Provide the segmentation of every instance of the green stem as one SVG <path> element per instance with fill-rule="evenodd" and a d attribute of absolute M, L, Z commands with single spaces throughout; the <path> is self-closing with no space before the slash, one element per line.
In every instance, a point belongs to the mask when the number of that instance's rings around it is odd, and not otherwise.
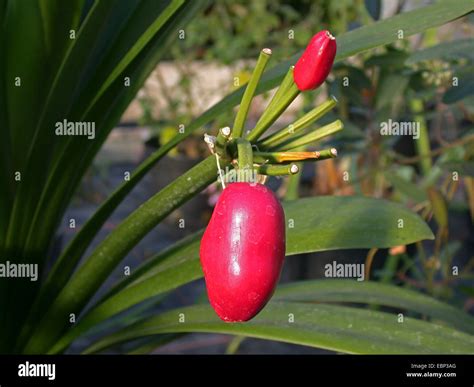
<path fill-rule="evenodd" d="M 288 165 L 282 165 L 266 164 L 260 165 L 257 169 L 257 173 L 263 175 L 274 176 L 293 175 L 299 172 L 299 167 L 293 163 Z"/>
<path fill-rule="evenodd" d="M 276 146 L 281 143 L 286 139 L 296 133 L 307 127 L 323 116 L 333 108 L 337 103 L 336 97 L 330 97 L 332 98 L 309 112 L 289 126 L 259 141 L 258 146 L 263 149 Z"/>
<path fill-rule="evenodd" d="M 299 189 L 301 178 L 303 174 L 302 173 L 298 173 L 288 177 L 285 182 L 286 186 L 285 192 L 283 196 L 283 200 L 287 201 L 299 199 Z M 306 152 L 306 146 L 301 146 L 303 147 L 296 148 L 296 151 L 301 152 Z M 301 172 L 304 163 L 300 162 L 297 165 Z"/>
<path fill-rule="evenodd" d="M 425 118 L 423 114 L 423 101 L 420 99 L 412 99 L 410 102 L 411 109 L 414 114 L 414 118 L 415 122 L 419 123 L 419 139 L 415 141 L 417 152 L 420 159 L 419 165 L 422 172 L 423 176 L 428 176 L 431 170 L 432 166 L 432 160 L 430 156 L 431 152 L 429 134 Z"/>
<path fill-rule="evenodd" d="M 260 137 L 281 115 L 299 94 L 300 92 L 293 80 L 293 68 L 290 68 L 279 89 L 251 132 L 247 137 L 250 141 L 254 141 Z"/>
<path fill-rule="evenodd" d="M 336 148 L 332 148 L 323 150 L 319 151 L 316 151 L 317 155 L 316 160 L 323 160 L 337 157 L 338 154 Z"/>
<path fill-rule="evenodd" d="M 271 55 L 271 49 L 266 48 L 261 51 L 255 68 L 250 79 L 246 88 L 237 114 L 235 120 L 233 128 L 233 133 L 235 138 L 241 137 L 243 133 L 245 123 L 251 102 L 254 96 L 258 83 L 269 60 Z"/>
<path fill-rule="evenodd" d="M 286 184 L 287 184 L 286 189 L 283 200 L 287 201 L 299 199 L 299 187 L 302 174 L 303 173 L 298 173 L 288 177 Z M 303 163 L 298 163 L 296 164 L 300 171 L 303 166 Z"/>
<path fill-rule="evenodd" d="M 65 330 L 69 324 L 69 314 L 74 312 L 77 317 L 87 303 L 110 274 L 132 248 L 157 224 L 174 210 L 216 180 L 217 168 L 214 156 L 210 156 L 182 175 L 156 194 L 126 218 L 93 252 L 83 265 L 79 268 L 60 293 L 38 324 L 29 341 L 24 348 L 24 353 L 45 353 Z M 230 165 L 224 161 L 222 166 Z"/>
<path fill-rule="evenodd" d="M 225 353 L 227 355 L 231 355 L 236 354 L 241 344 L 246 338 L 245 336 L 235 336 L 230 342 L 227 347 Z"/>
<path fill-rule="evenodd" d="M 253 150 L 250 142 L 242 138 L 238 138 L 236 142 L 237 143 L 238 163 L 238 181 L 243 182 L 249 182 L 254 179 L 251 178 L 253 169 Z"/>
<path fill-rule="evenodd" d="M 284 78 L 281 83 L 276 92 L 267 106 L 260 119 L 261 120 L 265 115 L 270 113 L 281 100 L 289 91 L 292 84 L 294 84 L 293 76 L 294 70 L 294 66 L 290 66 L 290 67 Z"/>
<path fill-rule="evenodd" d="M 229 140 L 231 134 L 231 130 L 229 127 L 225 127 L 220 129 L 218 134 L 216 138 L 215 150 L 219 157 L 225 159 L 229 159 L 229 156 L 227 152 L 227 144 Z"/>
<path fill-rule="evenodd" d="M 295 138 L 290 138 L 278 146 L 272 149 L 278 150 L 279 149 L 291 150 L 312 143 L 335 133 L 343 129 L 343 124 L 340 120 L 336 120 L 330 124 L 324 126 L 316 130 L 300 136 Z"/>

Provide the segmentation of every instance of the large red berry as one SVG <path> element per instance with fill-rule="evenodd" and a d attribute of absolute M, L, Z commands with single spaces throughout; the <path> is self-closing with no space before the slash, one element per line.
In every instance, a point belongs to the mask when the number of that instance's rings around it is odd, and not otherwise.
<path fill-rule="evenodd" d="M 265 305 L 271 297 L 279 279 L 285 254 L 285 233 L 284 212 L 278 200 L 270 189 L 261 184 L 233 183 L 225 188 L 216 205 L 209 223 L 202 238 L 200 248 L 200 258 L 204 273 L 209 301 L 220 318 L 227 322 L 247 321 L 256 315 Z"/>
<path fill-rule="evenodd" d="M 337 47 L 335 38 L 326 29 L 314 35 L 302 55 L 297 62 L 294 69 L 294 80 L 299 90 L 304 91 L 314 89 L 320 86 L 326 79 L 332 67 L 336 53 Z"/>

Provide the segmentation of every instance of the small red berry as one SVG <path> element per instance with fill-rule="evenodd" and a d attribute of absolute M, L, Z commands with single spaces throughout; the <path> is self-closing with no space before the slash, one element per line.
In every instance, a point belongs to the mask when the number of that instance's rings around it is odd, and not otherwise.
<path fill-rule="evenodd" d="M 333 64 L 337 49 L 336 40 L 326 29 L 314 35 L 302 55 L 297 62 L 294 69 L 294 80 L 299 90 L 303 91 L 315 89 L 321 85 L 327 77 Z"/>
<path fill-rule="evenodd" d="M 279 279 L 285 255 L 285 228 L 284 213 L 281 205 L 271 190 L 262 184 L 234 183 L 225 188 L 220 196 L 201 241 L 200 254 L 201 263 L 204 273 L 209 301 L 219 317 L 226 322 L 246 321 L 254 317 L 265 305 L 271 297 Z"/>

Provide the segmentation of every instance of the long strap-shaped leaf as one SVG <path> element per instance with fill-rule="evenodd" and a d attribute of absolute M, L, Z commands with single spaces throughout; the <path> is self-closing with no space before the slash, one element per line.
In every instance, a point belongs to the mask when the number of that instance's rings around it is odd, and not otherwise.
<path fill-rule="evenodd" d="M 120 34 L 117 38 L 118 43 L 112 47 L 113 56 L 119 56 L 111 60 L 108 56 L 104 59 L 114 65 L 103 64 L 97 73 L 105 78 L 101 80 L 97 75 L 93 76 L 90 82 L 91 86 L 82 92 L 71 113 L 79 121 L 94 122 L 99 132 L 93 142 L 87 139 L 74 137 L 68 138 L 54 161 L 31 223 L 25 249 L 34 251 L 39 250 L 43 247 L 57 225 L 58 218 L 62 213 L 70 195 L 66 195 L 62 187 L 69 188 L 68 192 L 73 192 L 71 188 L 76 187 L 82 175 L 81 171 L 90 164 L 90 159 L 84 155 L 94 155 L 101 146 L 117 119 L 111 119 L 107 112 L 115 113 L 114 116 L 121 115 L 122 109 L 117 109 L 116 104 L 120 96 L 128 96 L 127 101 L 135 95 L 142 83 L 136 69 L 142 74 L 148 75 L 146 62 L 142 61 L 131 66 L 132 61 L 136 60 L 147 44 L 159 35 L 158 32 L 182 6 L 184 0 L 175 0 L 165 7 L 151 0 L 141 2 L 128 22 L 123 28 L 125 36 L 121 39 Z M 133 80 L 134 87 L 124 86 L 124 79 L 117 77 L 125 71 L 126 76 Z M 145 15 L 149 18 L 160 15 L 149 21 L 150 26 L 143 31 L 148 24 Z M 147 49 L 157 58 L 153 65 L 158 61 L 156 50 Z M 102 74 L 104 67 L 108 72 L 112 71 L 110 75 Z M 58 214 L 54 217 L 50 216 L 45 220 L 45 214 Z M 86 160 L 81 168 L 80 160 Z M 136 24 L 144 26 L 137 30 Z"/>
<path fill-rule="evenodd" d="M 441 321 L 459 330 L 469 333 L 474 335 L 474 319 L 463 311 L 437 300 L 414 291 L 375 282 L 359 282 L 352 280 L 311 280 L 279 286 L 273 300 L 296 301 L 308 301 L 320 303 L 332 302 L 345 303 L 356 303 L 380 305 L 396 308 L 401 312 L 409 311 L 423 314 L 430 318 Z M 148 279 L 131 286 L 103 303 L 94 309 L 81 320 L 76 327 L 67 333 L 53 348 L 52 352 L 62 352 L 78 335 L 83 333 L 105 319 L 139 302 L 198 278 L 202 275 L 197 258 L 178 263 L 174 267 L 164 268 Z"/>
<path fill-rule="evenodd" d="M 424 222 L 415 214 L 397 204 L 381 200 L 357 197 L 317 197 L 283 203 L 286 218 L 291 226 L 287 228 L 286 255 L 292 255 L 312 251 L 358 248 L 383 247 L 414 242 L 419 239 L 432 238 L 432 234 Z M 96 324 L 145 300 L 201 277 L 202 271 L 199 262 L 199 254 L 200 234 L 196 234 L 172 247 L 137 269 L 135 273 L 114 287 L 58 344 L 62 349 L 80 334 Z M 399 218 L 404 220 L 404 230 L 389 226 L 396 224 Z M 308 216 L 308 213 L 314 213 L 318 216 Z"/>
<path fill-rule="evenodd" d="M 31 137 L 25 142 L 23 152 L 27 156 L 12 211 L 7 238 L 7 245 L 9 249 L 16 249 L 18 255 L 23 249 L 30 225 L 30 222 L 48 175 L 50 163 L 58 147 L 68 139 L 61 136 L 56 136 L 54 131 L 55 123 L 66 118 L 73 121 L 79 117 L 72 117 L 69 113 L 83 84 L 89 80 L 94 62 L 102 57 L 101 52 L 119 27 L 116 20 L 121 20 L 119 16 L 127 3 L 128 10 L 134 2 L 117 3 L 121 6 L 115 6 L 110 2 L 99 0 L 94 5 L 81 26 L 77 36 L 70 47 L 49 91 L 49 95 L 46 101 L 44 109 L 40 114 L 35 114 L 36 124 L 28 126 Z"/>
<path fill-rule="evenodd" d="M 395 286 L 372 281 L 336 280 L 325 279 L 305 281 L 281 285 L 276 292 L 274 298 L 278 300 L 302 302 L 302 301 L 319 302 L 338 302 L 382 305 L 410 311 L 447 323 L 455 328 L 474 335 L 474 317 L 455 307 L 423 294 L 419 292 Z"/>
<path fill-rule="evenodd" d="M 0 135 L 2 139 L 0 142 L 0 235 L 0 251 L 5 252 L 4 243 L 8 227 L 8 222 L 14 195 L 14 186 L 13 181 L 14 171 L 12 163 L 11 139 L 8 125 L 7 108 L 6 81 L 4 76 L 0 76 Z M 4 307 L 0 312 L 0 352 L 6 353 L 8 344 L 5 333 L 7 330 L 5 325 L 8 323 L 8 311 Z M 6 13 L 6 0 L 0 0 L 0 52 L 5 52 L 5 40 L 4 21 Z M 0 281 L 0 305 L 5 305 L 8 292 L 7 288 L 10 281 Z M 5 55 L 0 56 L 0 74 L 5 74 Z"/>
<path fill-rule="evenodd" d="M 386 247 L 411 243 L 420 239 L 433 238 L 431 231 L 419 217 L 401 206 L 382 201 L 364 198 L 332 197 L 318 198 L 319 205 L 314 210 L 315 216 L 308 216 L 308 211 L 311 207 L 312 199 L 305 199 L 285 203 L 286 215 L 297 232 L 288 233 L 287 244 L 300 253 L 327 249 L 377 247 Z M 156 195 L 131 215 L 105 240 L 100 244 L 91 257 L 65 287 L 46 315 L 38 329 L 47 329 L 49 333 L 42 335 L 36 334 L 30 341 L 27 351 L 42 351 L 35 346 L 42 345 L 61 333 L 60 327 L 70 310 L 81 310 L 90 297 L 98 288 L 102 282 L 130 249 L 160 220 L 194 193 L 206 186 L 210 181 L 215 180 L 217 171 L 214 158 L 210 157 L 189 171 Z M 398 229 L 399 219 L 403 219 L 403 229 Z M 363 232 L 357 232 L 363 226 Z"/>
<path fill-rule="evenodd" d="M 2 259 L 29 261 L 29 256 L 25 257 L 22 253 L 24 234 L 12 232 L 12 226 L 27 222 L 31 219 L 22 206 L 25 202 L 19 191 L 28 181 L 29 177 L 35 176 L 35 167 L 42 173 L 46 172 L 47 166 L 41 163 L 30 169 L 25 165 L 34 129 L 46 98 L 48 88 L 43 86 L 51 84 L 58 66 L 57 56 L 64 52 L 73 41 L 68 38 L 69 29 L 76 28 L 80 17 L 81 1 L 73 0 L 59 4 L 54 0 L 49 2 L 43 1 L 27 2 L 29 1 L 1 1 L 2 12 L 6 11 L 2 20 L 2 43 L 1 47 L 2 81 L 0 81 L 2 105 L 9 107 L 4 112 L 0 109 L 2 132 L 2 146 L 8 149 L 1 156 L 7 158 L 6 165 L 2 164 L 1 169 L 6 174 L 0 177 L 0 186 L 8 188 L 9 194 L 2 197 L 0 206 L 9 205 L 6 212 L 1 211 L 2 224 L 8 224 L 8 228 L 0 237 Z M 36 293 L 39 283 L 14 281 L 3 281 L 0 295 L 2 307 L 0 311 L 0 347 L 14 340 L 15 333 L 28 310 L 33 297 Z M 61 45 L 52 50 L 51 43 L 55 34 L 61 41 Z M 47 22 L 54 24 L 54 32 L 51 26 L 46 27 Z M 10 218 L 16 214 L 16 220 Z M 27 194 L 31 191 L 25 190 Z"/>
<path fill-rule="evenodd" d="M 5 43 L 2 53 L 4 64 L 4 71 L 1 76 L 5 79 L 5 90 L 7 99 L 8 129 L 10 131 L 13 162 L 18 171 L 25 167 L 26 154 L 25 147 L 30 141 L 30 128 L 34 126 L 35 120 L 44 102 L 44 94 L 45 90 L 42 86 L 43 82 L 49 82 L 49 74 L 47 64 L 47 50 L 45 46 L 45 38 L 40 6 L 39 2 L 7 1 L 4 21 L 2 26 L 4 30 L 2 38 Z M 36 71 L 31 71 L 31 62 L 35 63 Z M 29 115 L 24 113 L 27 106 Z"/>
<path fill-rule="evenodd" d="M 82 114 L 80 120 L 94 122 L 99 130 L 93 143 L 85 138 L 75 138 L 67 143 L 61 155 L 54 165 L 39 203 L 31 226 L 26 249 L 34 251 L 42 250 L 57 226 L 60 219 L 83 175 L 112 128 L 116 124 L 124 110 L 154 67 L 159 58 L 166 49 L 168 43 L 174 36 L 176 25 L 184 25 L 189 19 L 205 2 L 191 3 L 184 5 L 170 18 L 171 13 L 180 2 L 175 1 L 170 6 L 171 10 L 164 12 L 159 23 L 162 27 L 159 34 L 155 34 L 144 50 L 135 57 L 126 59 L 130 62 L 123 75 L 131 78 L 131 85 L 126 87 L 122 78 L 116 78 L 99 99 L 94 104 L 90 104 Z M 152 34 L 157 27 L 155 26 L 147 33 Z M 122 61 L 119 66 L 123 66 Z M 41 227 L 37 226 L 41 223 Z"/>
<path fill-rule="evenodd" d="M 114 230 L 98 247 L 88 260 L 78 270 L 62 291 L 42 320 L 35 332 L 44 332 L 40 334 L 33 334 L 26 348 L 26 352 L 41 352 L 47 349 L 64 330 L 64 323 L 71 310 L 80 311 L 88 301 L 90 296 L 95 293 L 110 272 L 133 246 L 151 229 L 161 220 L 177 207 L 199 192 L 217 178 L 217 169 L 215 158 L 211 156 L 181 176 L 142 205 Z"/>
<path fill-rule="evenodd" d="M 115 4 L 100 0 L 94 3 L 77 33 L 76 39 L 70 40 L 72 42 L 58 70 L 51 88 L 42 114 L 36 117 L 37 123 L 29 128 L 32 136 L 24 146 L 24 153 L 28 155 L 27 164 L 22 173 L 22 179 L 16 194 L 9 225 L 6 244 L 8 251 L 15 252 L 14 256 L 21 258 L 25 261 L 38 261 L 46 256 L 45 252 L 51 242 L 51 233 L 44 245 L 37 248 L 28 248 L 26 241 L 28 234 L 28 230 L 32 225 L 32 218 L 48 174 L 50 161 L 54 158 L 55 151 L 68 139 L 54 134 L 54 121 L 61 121 L 66 117 L 71 120 L 77 118 L 69 113 L 81 88 L 87 83 L 94 71 L 92 63 L 96 63 L 103 56 L 102 51 L 107 47 L 108 41 L 114 37 L 120 29 L 120 21 L 136 6 L 137 0 Z M 34 293 L 30 291 L 21 300 L 17 299 L 12 306 L 16 309 L 20 308 L 28 310 Z M 45 227 L 52 218 L 58 218 L 57 214 L 51 213 L 41 219 Z M 74 2 L 62 2 L 60 10 L 64 8 L 68 9 L 74 5 L 80 6 L 80 3 Z M 61 42 L 69 39 L 69 31 L 63 31 Z M 21 317 L 14 318 L 10 319 L 16 321 L 15 328 L 19 329 Z M 20 297 L 25 290 L 21 294 L 13 289 L 9 292 Z M 9 337 L 18 335 L 8 330 Z M 59 16 L 66 16 L 67 12 L 63 10 Z M 37 233 L 43 228 L 39 226 Z M 10 296 L 10 301 L 15 298 Z M 70 28 L 76 28 L 72 24 Z M 76 12 L 80 11 L 79 7 Z"/>
<path fill-rule="evenodd" d="M 7 230 L 12 201 L 14 194 L 12 155 L 10 129 L 9 131 L 7 108 L 6 80 L 4 76 L 0 76 L 0 134 L 2 141 L 0 141 L 0 197 L 2 198 L 0 201 L 0 251 L 4 251 L 3 246 Z M 0 52 L 5 52 L 5 36 L 4 21 L 6 13 L 6 0 L 0 0 Z M 0 74 L 5 74 L 5 55 L 0 56 Z"/>
<path fill-rule="evenodd" d="M 98 138 L 91 145 L 83 144 L 79 149 L 83 150 L 82 155 L 72 149 L 66 153 L 66 159 L 62 162 L 70 167 L 66 177 L 60 172 L 66 172 L 60 169 L 54 177 L 55 183 L 48 184 L 52 191 L 48 197 L 48 211 L 53 210 L 60 215 L 66 207 L 68 201 L 95 154 L 107 136 L 108 132 L 119 119 L 121 114 L 155 65 L 160 56 L 167 47 L 167 43 L 176 31 L 178 26 L 184 26 L 198 9 L 206 4 L 205 2 L 186 3 L 186 7 L 182 7 L 163 28 L 159 36 L 154 37 L 145 51 L 139 54 L 127 70 L 127 74 L 134 80 L 129 88 L 124 88 L 122 80 L 118 79 L 97 103 L 89 117 L 98 123 L 102 129 L 98 134 Z M 62 288 L 78 261 L 83 251 L 72 246 L 73 250 L 69 249 L 60 258 L 57 266 L 63 269 L 59 271 L 53 270 L 54 275 L 49 276 L 44 289 L 40 294 L 31 310 L 28 322 L 23 330 L 25 336 L 38 317 L 42 315 L 51 299 L 52 295 L 56 295 L 58 290 Z M 44 218 L 40 228 L 32 242 L 30 249 L 38 249 L 55 229 L 58 217 L 54 219 Z M 137 181 L 153 166 L 152 157 L 137 173 L 132 176 L 132 180 Z M 133 186 L 129 185 L 117 193 L 118 197 L 123 198 Z M 110 210 L 110 205 L 106 206 L 98 212 L 100 219 L 100 214 Z M 100 221 L 105 221 L 108 214 Z M 76 156 L 82 156 L 79 161 Z"/>
<path fill-rule="evenodd" d="M 143 337 L 165 333 L 188 332 L 208 332 L 241 335 L 251 337 L 281 341 L 326 349 L 339 352 L 365 354 L 427 354 L 474 353 L 474 336 L 459 332 L 446 327 L 411 318 L 405 318 L 403 323 L 399 323 L 397 315 L 355 308 L 329 305 L 317 305 L 280 301 L 272 301 L 255 319 L 245 323 L 225 323 L 219 320 L 214 311 L 208 306 L 196 306 L 176 309 L 133 325 L 100 340 L 84 352 L 89 353 L 100 351 L 112 345 Z"/>

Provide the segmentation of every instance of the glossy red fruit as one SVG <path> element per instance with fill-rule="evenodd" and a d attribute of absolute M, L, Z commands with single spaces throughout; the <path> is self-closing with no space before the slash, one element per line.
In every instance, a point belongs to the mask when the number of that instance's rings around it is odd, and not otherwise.
<path fill-rule="evenodd" d="M 294 69 L 294 80 L 299 90 L 304 91 L 314 89 L 320 86 L 326 79 L 332 67 L 337 49 L 336 40 L 326 29 L 314 35 L 302 55 L 297 62 Z"/>
<path fill-rule="evenodd" d="M 234 183 L 225 188 L 216 205 L 209 223 L 202 238 L 200 248 L 200 258 L 204 273 L 209 301 L 219 317 L 226 322 L 247 321 L 256 315 L 265 305 L 271 297 L 280 276 L 285 254 L 285 228 L 284 213 L 280 203 L 271 190 L 262 184 Z"/>

